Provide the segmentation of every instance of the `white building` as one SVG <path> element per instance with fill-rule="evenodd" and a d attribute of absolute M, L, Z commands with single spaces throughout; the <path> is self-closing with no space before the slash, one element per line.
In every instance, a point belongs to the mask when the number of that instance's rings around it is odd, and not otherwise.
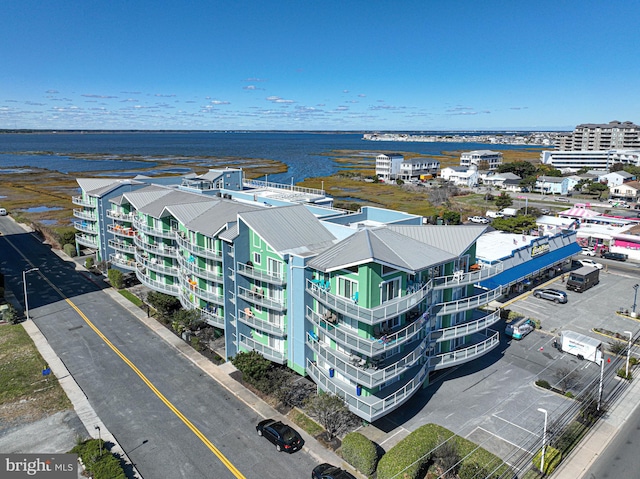
<path fill-rule="evenodd" d="M 405 160 L 400 164 L 400 177 L 404 180 L 410 180 L 414 178 L 418 178 L 430 175 L 435 177 L 439 171 L 440 165 L 440 161 L 430 158 L 418 157 Z"/>
<path fill-rule="evenodd" d="M 457 186 L 464 186 L 471 187 L 478 184 L 478 172 L 475 167 L 468 169 L 464 167 L 448 167 L 441 170 L 441 178 L 454 184 Z"/>
<path fill-rule="evenodd" d="M 640 181 L 629 181 L 631 182 L 624 183 L 610 187 L 610 195 L 615 198 L 625 199 L 629 201 L 640 201 Z"/>
<path fill-rule="evenodd" d="M 496 170 L 502 163 L 503 155 L 502 153 L 489 150 L 476 150 L 468 152 L 462 152 L 460 159 L 460 166 L 467 167 L 467 168 L 474 164 L 480 168 L 482 162 L 486 162 L 489 170 Z"/>
<path fill-rule="evenodd" d="M 376 175 L 383 180 L 387 180 L 399 178 L 401 169 L 401 165 L 404 160 L 403 156 L 397 153 L 390 154 L 381 154 L 376 157 Z"/>
<path fill-rule="evenodd" d="M 606 183 L 610 187 L 614 186 L 618 186 L 624 183 L 635 179 L 635 175 L 633 175 L 625 171 L 617 171 L 598 176 L 597 182 Z"/>
<path fill-rule="evenodd" d="M 614 150 L 592 151 L 582 151 L 554 150 L 554 151 L 541 151 L 541 162 L 552 166 L 558 169 L 569 168 L 577 170 L 584 168 L 602 170 L 608 170 L 615 163 L 630 164 L 636 166 L 640 166 L 640 150 Z"/>

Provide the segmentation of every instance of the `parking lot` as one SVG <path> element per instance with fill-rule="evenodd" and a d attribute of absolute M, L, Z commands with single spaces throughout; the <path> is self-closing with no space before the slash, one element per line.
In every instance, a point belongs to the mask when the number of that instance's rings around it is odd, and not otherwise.
<path fill-rule="evenodd" d="M 539 449 L 545 416 L 538 408 L 548 411 L 549 425 L 575 401 L 535 385 L 536 379 L 544 379 L 564 390 L 563 377 L 570 371 L 573 378 L 571 390 L 578 392 L 601 372 L 599 365 L 553 349 L 553 342 L 560 330 L 572 330 L 601 340 L 606 344 L 610 340 L 593 332 L 592 328 L 602 328 L 628 336 L 623 331 L 630 331 L 635 335 L 640 329 L 640 322 L 616 314 L 617 309 L 631 309 L 634 296 L 633 285 L 639 281 L 637 273 L 609 267 L 600 272 L 600 284 L 583 293 L 568 291 L 568 302 L 563 304 L 536 298 L 529 292 L 505 304 L 505 308 L 539 320 L 542 327 L 518 341 L 502 335 L 500 347 L 476 362 L 445 371 L 403 408 L 391 414 L 378 425 L 387 433 L 381 445 L 387 449 L 411 431 L 424 424 L 431 423 L 439 424 L 462 436 L 466 437 L 509 462 L 525 451 L 533 454 Z M 549 286 L 565 291 L 560 278 L 556 278 Z M 505 325 L 503 321 L 498 329 L 504 334 Z"/>

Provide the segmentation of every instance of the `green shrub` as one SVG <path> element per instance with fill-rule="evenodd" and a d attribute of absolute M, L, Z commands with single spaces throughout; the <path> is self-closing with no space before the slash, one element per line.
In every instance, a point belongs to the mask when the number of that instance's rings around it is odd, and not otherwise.
<path fill-rule="evenodd" d="M 257 384 L 262 378 L 266 376 L 272 365 L 270 361 L 262 356 L 262 354 L 254 350 L 247 352 L 239 352 L 236 356 L 231 359 L 232 364 L 243 374 L 243 380 L 250 384 Z"/>
<path fill-rule="evenodd" d="M 632 374 L 630 370 L 628 376 L 626 373 L 626 368 L 622 368 L 617 371 L 617 376 L 622 378 L 625 379 L 631 380 L 632 378 Z"/>
<path fill-rule="evenodd" d="M 360 433 L 353 432 L 346 435 L 343 439 L 341 453 L 343 458 L 350 464 L 364 475 L 369 476 L 375 472 L 378 459 L 376 445 L 369 439 Z"/>
<path fill-rule="evenodd" d="M 508 321 L 513 321 L 521 318 L 524 317 L 522 314 L 515 311 L 505 310 L 508 311 Z"/>
<path fill-rule="evenodd" d="M 537 380 L 536 380 L 535 384 L 540 387 L 546 389 L 550 389 L 551 387 L 548 381 L 541 379 Z"/>
<path fill-rule="evenodd" d="M 399 477 L 410 479 L 416 479 L 419 473 L 430 460 L 431 455 L 431 451 L 437 447 L 439 443 L 439 438 L 445 440 L 453 436 L 453 433 L 445 428 L 434 424 L 428 424 L 418 428 L 388 451 L 379 461 L 377 469 L 377 479 L 389 479 Z"/>
<path fill-rule="evenodd" d="M 66 255 L 70 257 L 74 257 L 77 255 L 75 245 L 71 244 L 66 244 L 63 246 L 63 250 Z"/>
<path fill-rule="evenodd" d="M 85 260 L 85 266 L 87 269 L 91 269 L 93 267 L 94 263 L 94 258 L 92 257 L 87 257 Z"/>
<path fill-rule="evenodd" d="M 105 448 L 104 441 L 95 439 L 91 439 L 75 446 L 71 451 L 79 455 L 85 467 L 91 474 L 94 479 L 126 479 L 126 475 L 122 467 L 119 459 L 112 454 Z"/>
<path fill-rule="evenodd" d="M 117 289 L 121 289 L 123 286 L 123 274 L 120 270 L 112 268 L 108 270 L 107 274 L 110 282 L 113 287 Z"/>
<path fill-rule="evenodd" d="M 635 357 L 630 357 L 629 362 L 629 364 L 632 366 L 636 366 L 634 365 L 638 364 L 638 359 Z"/>
<path fill-rule="evenodd" d="M 547 445 L 545 449 L 545 454 L 544 469 L 543 473 L 546 475 L 550 475 L 555 469 L 561 461 L 562 455 L 559 450 Z M 539 471 L 541 466 L 542 449 L 533 457 L 532 461 L 535 468 Z"/>
<path fill-rule="evenodd" d="M 575 397 L 574 394 L 569 391 L 568 391 L 564 393 L 565 397 L 572 399 Z"/>
<path fill-rule="evenodd" d="M 553 441 L 552 445 L 562 453 L 565 457 L 588 431 L 588 427 L 577 421 L 573 421 L 564 429 L 559 437 Z"/>

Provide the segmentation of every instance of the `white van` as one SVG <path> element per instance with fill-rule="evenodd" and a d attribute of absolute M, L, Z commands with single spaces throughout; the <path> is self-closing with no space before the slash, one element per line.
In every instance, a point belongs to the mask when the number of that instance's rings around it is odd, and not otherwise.
<path fill-rule="evenodd" d="M 5 208 L 0 208 L 0 216 L 6 216 L 7 214 L 7 212 Z"/>
<path fill-rule="evenodd" d="M 517 340 L 521 339 L 535 329 L 535 324 L 528 318 L 523 317 L 515 320 L 506 326 L 505 334 Z"/>

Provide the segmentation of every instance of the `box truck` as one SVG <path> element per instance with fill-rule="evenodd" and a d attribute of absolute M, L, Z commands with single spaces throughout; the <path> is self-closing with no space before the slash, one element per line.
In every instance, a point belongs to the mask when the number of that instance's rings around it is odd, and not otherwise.
<path fill-rule="evenodd" d="M 505 217 L 514 217 L 518 216 L 518 210 L 515 208 L 504 208 L 498 212 L 503 215 Z"/>
<path fill-rule="evenodd" d="M 586 359 L 600 365 L 603 360 L 603 346 L 601 341 L 573 331 L 562 331 L 560 334 L 560 342 L 558 346 L 560 351 L 574 355 L 579 359 Z"/>
<path fill-rule="evenodd" d="M 578 269 L 569 273 L 569 276 L 566 285 L 566 289 L 578 292 L 583 292 L 596 285 L 599 283 L 599 269 L 589 266 L 583 266 Z"/>

